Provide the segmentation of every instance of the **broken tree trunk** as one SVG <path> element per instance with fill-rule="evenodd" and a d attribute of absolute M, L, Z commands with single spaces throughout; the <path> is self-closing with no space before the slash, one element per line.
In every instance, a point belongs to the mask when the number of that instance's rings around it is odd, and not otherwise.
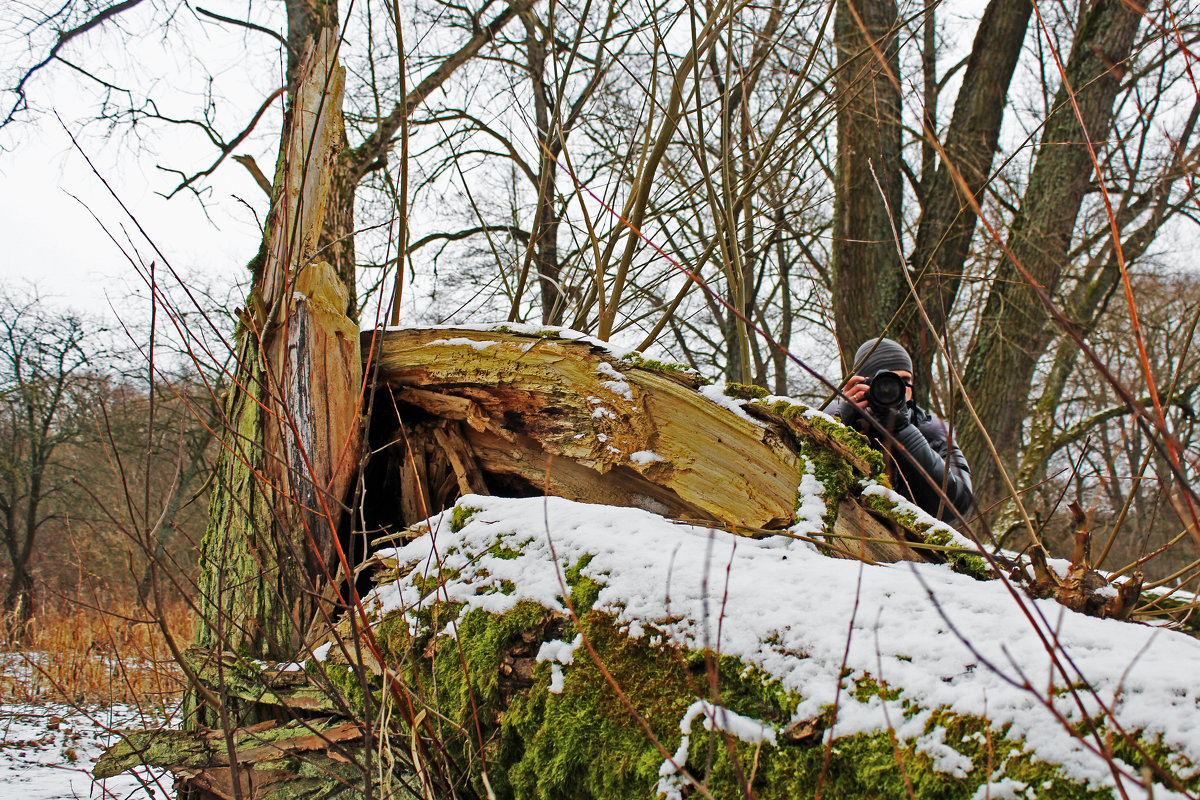
<path fill-rule="evenodd" d="M 835 553 L 877 561 L 942 560 L 914 535 L 853 491 L 858 482 L 882 477 L 882 459 L 854 434 L 829 419 L 788 401 L 738 400 L 711 389 L 700 392 L 703 381 L 678 367 L 619 357 L 598 344 L 559 336 L 558 331 L 520 335 L 504 330 L 399 330 L 364 335 L 364 350 L 376 353 L 368 367 L 377 390 L 372 427 L 373 468 L 383 482 L 367 515 L 380 529 L 412 524 L 448 506 L 465 493 L 523 496 L 542 493 L 585 502 L 639 507 L 667 517 L 750 531 L 776 531 L 793 526 L 803 477 L 813 473 L 826 487 L 823 532 Z"/>
<path fill-rule="evenodd" d="M 324 576 L 337 570 L 336 528 L 358 459 L 361 364 L 356 326 L 347 315 L 347 289 L 317 251 L 329 187 L 330 165 L 344 137 L 340 110 L 345 71 L 336 62 L 336 34 L 328 33 L 309 49 L 303 82 L 294 99 L 277 166 L 273 202 L 262 248 L 252 265 L 255 277 L 238 330 L 238 363 L 229 397 L 207 531 L 201 549 L 199 646 L 208 651 L 233 651 L 252 658 L 288 659 L 295 654 L 311 621 L 322 613 L 319 598 Z"/>

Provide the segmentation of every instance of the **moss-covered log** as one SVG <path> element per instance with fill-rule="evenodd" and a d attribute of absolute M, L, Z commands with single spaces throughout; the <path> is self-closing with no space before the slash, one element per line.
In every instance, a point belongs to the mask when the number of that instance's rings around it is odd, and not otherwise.
<path fill-rule="evenodd" d="M 97 778 L 111 777 L 133 767 L 146 765 L 167 769 L 185 781 L 197 798 L 224 800 L 264 800 L 268 798 L 296 800 L 362 797 L 362 729 L 357 725 L 338 718 L 317 718 L 287 724 L 265 723 L 233 731 L 227 736 L 219 730 L 157 731 L 126 734 L 120 743 L 107 751 L 93 769 Z"/>
<path fill-rule="evenodd" d="M 815 793 L 840 799 L 1013 797 L 1114 799 L 1150 780 L 1158 793 L 1200 791 L 1199 746 L 1188 732 L 1200 695 L 1181 666 L 1200 655 L 1200 643 L 1187 637 L 1070 613 L 1055 622 L 1057 657 L 1075 659 L 1071 681 L 1056 671 L 1029 623 L 999 581 L 980 583 L 947 567 L 862 566 L 828 558 L 790 539 L 756 542 L 662 520 L 636 510 L 599 509 L 557 500 L 468 497 L 421 539 L 381 556 L 392 570 L 370 601 L 386 661 L 418 702 L 438 715 L 439 726 L 395 736 L 436 737 L 459 796 L 509 798 L 811 797 Z M 1023 670 L 1050 681 L 1019 688 Z M 334 671 L 345 658 L 332 651 L 320 667 Z M 382 679 L 371 679 L 378 697 L 385 695 Z M 1111 658 L 1108 646 L 1130 657 Z"/>

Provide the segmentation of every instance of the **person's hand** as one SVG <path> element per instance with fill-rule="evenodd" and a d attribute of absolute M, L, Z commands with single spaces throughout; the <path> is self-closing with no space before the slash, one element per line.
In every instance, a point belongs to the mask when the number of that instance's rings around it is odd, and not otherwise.
<path fill-rule="evenodd" d="M 889 409 L 881 414 L 886 418 L 881 421 L 894 433 L 898 433 L 910 424 L 910 415 L 908 406 L 905 404 L 895 409 Z"/>
<path fill-rule="evenodd" d="M 864 376 L 854 375 L 847 382 L 842 391 L 847 399 L 861 410 L 865 410 L 868 404 L 866 396 L 869 390 L 869 384 Z"/>

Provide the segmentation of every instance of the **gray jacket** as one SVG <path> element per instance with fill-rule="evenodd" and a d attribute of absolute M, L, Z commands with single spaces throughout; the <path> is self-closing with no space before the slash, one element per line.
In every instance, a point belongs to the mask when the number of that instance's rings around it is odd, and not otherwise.
<path fill-rule="evenodd" d="M 971 516 L 974 504 L 970 469 L 958 445 L 951 440 L 949 427 L 945 421 L 914 404 L 899 421 L 893 434 L 895 442 L 888 446 L 887 437 L 872 429 L 867 433 L 873 445 L 890 457 L 896 490 L 924 510 L 942 520 L 953 524 Z M 858 407 L 841 401 L 836 413 L 846 424 L 860 429 L 854 424 L 862 420 Z M 947 506 L 943 493 L 953 507 Z"/>

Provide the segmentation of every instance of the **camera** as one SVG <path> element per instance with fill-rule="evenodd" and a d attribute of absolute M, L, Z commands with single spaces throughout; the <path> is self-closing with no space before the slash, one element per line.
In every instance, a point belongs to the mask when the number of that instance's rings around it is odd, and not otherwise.
<path fill-rule="evenodd" d="M 876 412 L 896 410 L 900 408 L 907 402 L 906 391 L 908 383 L 901 375 L 889 370 L 880 370 L 871 378 L 867 382 L 869 387 L 866 398 L 872 410 Z"/>

